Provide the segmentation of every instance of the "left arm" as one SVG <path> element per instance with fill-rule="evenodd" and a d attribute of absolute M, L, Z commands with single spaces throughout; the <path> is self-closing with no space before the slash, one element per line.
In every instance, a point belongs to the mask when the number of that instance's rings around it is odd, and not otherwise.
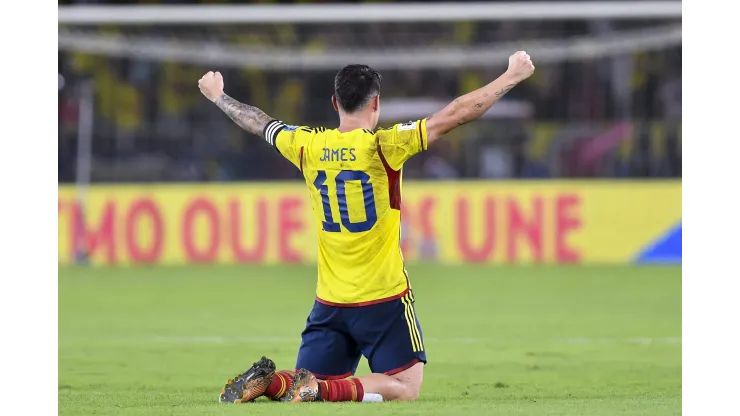
<path fill-rule="evenodd" d="M 426 123 L 429 145 L 445 134 L 457 127 L 470 122 L 480 117 L 502 97 L 519 83 L 531 76 L 534 71 L 534 67 L 528 54 L 523 51 L 519 51 L 509 57 L 509 67 L 505 73 L 489 84 L 462 96 L 456 99 L 439 112 L 428 118 Z"/>
<path fill-rule="evenodd" d="M 242 103 L 234 99 L 223 92 L 223 78 L 219 72 L 208 72 L 199 80 L 198 84 L 201 92 L 216 105 L 238 125 L 243 129 L 253 134 L 264 137 L 264 130 L 267 124 L 273 119 L 258 108 L 247 104 Z"/>

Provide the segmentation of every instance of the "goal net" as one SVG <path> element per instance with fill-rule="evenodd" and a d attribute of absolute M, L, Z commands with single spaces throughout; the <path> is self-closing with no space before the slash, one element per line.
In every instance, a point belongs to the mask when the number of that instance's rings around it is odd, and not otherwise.
<path fill-rule="evenodd" d="M 348 63 L 367 63 L 383 75 L 381 125 L 429 116 L 454 98 L 496 78 L 506 67 L 508 56 L 516 50 L 527 50 L 538 68 L 532 79 L 514 89 L 480 121 L 465 126 L 405 169 L 406 178 L 473 178 L 620 176 L 680 176 L 681 54 L 681 2 L 608 2 L 463 3 L 261 6 L 80 6 L 59 8 L 60 98 L 60 160 L 60 180 L 154 181 L 244 180 L 295 177 L 296 173 L 265 146 L 250 146 L 243 132 L 201 98 L 195 82 L 206 70 L 218 70 L 224 75 L 227 93 L 291 124 L 330 126 L 337 124 L 330 100 L 335 72 Z"/>

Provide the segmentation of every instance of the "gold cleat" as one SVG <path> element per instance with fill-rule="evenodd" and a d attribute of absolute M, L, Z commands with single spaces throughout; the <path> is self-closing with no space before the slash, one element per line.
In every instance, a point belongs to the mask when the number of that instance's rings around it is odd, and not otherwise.
<path fill-rule="evenodd" d="M 282 401 L 297 403 L 298 402 L 306 402 L 321 401 L 319 394 L 319 388 L 318 381 L 312 373 L 305 369 L 301 369 L 294 377 L 292 386 Z"/>
<path fill-rule="evenodd" d="M 220 403 L 247 403 L 263 395 L 272 382 L 275 372 L 275 365 L 273 361 L 263 356 L 262 359 L 254 364 L 250 369 L 243 373 L 228 381 L 222 390 L 219 399 Z"/>

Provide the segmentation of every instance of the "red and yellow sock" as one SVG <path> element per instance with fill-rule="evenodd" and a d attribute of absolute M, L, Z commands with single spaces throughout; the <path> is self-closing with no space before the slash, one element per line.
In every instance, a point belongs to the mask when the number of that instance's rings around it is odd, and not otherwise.
<path fill-rule="evenodd" d="M 293 379 L 295 372 L 284 370 L 275 373 L 272 382 L 265 392 L 265 396 L 272 400 L 278 400 L 285 396 L 288 391 L 292 386 Z"/>
<path fill-rule="evenodd" d="M 349 378 L 348 379 L 321 381 L 319 381 L 319 395 L 322 400 L 330 402 L 349 402 L 347 401 L 362 402 L 364 395 L 364 389 L 359 379 L 355 378 Z"/>

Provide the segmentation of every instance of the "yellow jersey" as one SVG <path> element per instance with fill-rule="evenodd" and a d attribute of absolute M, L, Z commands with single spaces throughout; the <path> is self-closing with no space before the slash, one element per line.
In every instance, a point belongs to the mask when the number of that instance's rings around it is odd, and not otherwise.
<path fill-rule="evenodd" d="M 391 128 L 376 130 L 358 129 L 343 133 L 335 129 L 289 126 L 278 120 L 269 122 L 264 131 L 264 138 L 303 173 L 309 193 L 318 231 L 318 270 L 317 301 L 330 305 L 343 306 L 362 306 L 400 298 L 411 290 L 400 247 L 402 166 L 406 160 L 427 148 L 426 119 L 395 125 Z"/>

